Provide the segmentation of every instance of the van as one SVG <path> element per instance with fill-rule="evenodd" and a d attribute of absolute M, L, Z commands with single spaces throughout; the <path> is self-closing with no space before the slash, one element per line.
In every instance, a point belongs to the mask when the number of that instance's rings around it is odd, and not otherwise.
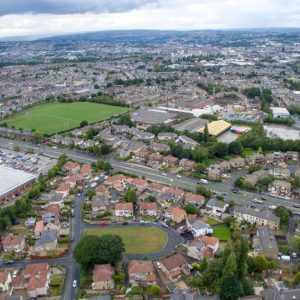
<path fill-rule="evenodd" d="M 200 179 L 198 183 L 203 184 L 208 184 L 208 180 L 204 179 Z"/>

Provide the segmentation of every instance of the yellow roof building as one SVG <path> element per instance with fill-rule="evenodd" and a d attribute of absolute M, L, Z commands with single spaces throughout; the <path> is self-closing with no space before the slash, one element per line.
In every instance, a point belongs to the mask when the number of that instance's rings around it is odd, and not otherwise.
<path fill-rule="evenodd" d="M 214 137 L 218 136 L 228 130 L 231 126 L 231 124 L 223 120 L 217 120 L 219 121 L 214 121 L 208 124 L 207 123 L 208 131 L 209 135 L 216 136 Z M 198 130 L 198 132 L 203 133 L 205 127 L 202 127 L 202 128 Z"/>

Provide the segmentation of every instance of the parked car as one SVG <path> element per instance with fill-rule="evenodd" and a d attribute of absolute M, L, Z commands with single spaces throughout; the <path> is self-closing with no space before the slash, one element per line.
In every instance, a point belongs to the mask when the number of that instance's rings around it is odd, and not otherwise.
<path fill-rule="evenodd" d="M 130 223 L 126 222 L 123 222 L 122 225 L 128 225 Z"/>
<path fill-rule="evenodd" d="M 105 226 L 109 225 L 109 222 L 105 221 L 101 221 L 100 224 L 101 226 Z"/>
<path fill-rule="evenodd" d="M 73 282 L 73 287 L 76 288 L 77 286 L 77 281 L 75 279 Z"/>
<path fill-rule="evenodd" d="M 3 264 L 8 265 L 14 264 L 14 260 L 7 260 L 3 261 Z"/>

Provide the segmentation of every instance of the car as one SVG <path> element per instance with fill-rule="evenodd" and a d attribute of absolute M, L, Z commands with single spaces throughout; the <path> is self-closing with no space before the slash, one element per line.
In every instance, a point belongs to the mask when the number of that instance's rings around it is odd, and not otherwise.
<path fill-rule="evenodd" d="M 292 252 L 291 255 L 293 258 L 297 258 L 297 253 L 296 252 Z"/>
<path fill-rule="evenodd" d="M 267 200 L 266 197 L 262 196 L 261 199 L 262 200 Z"/>
<path fill-rule="evenodd" d="M 14 260 L 6 260 L 2 262 L 6 265 L 9 265 L 14 264 Z"/>
<path fill-rule="evenodd" d="M 130 223 L 126 222 L 123 222 L 122 225 L 128 225 Z"/>
<path fill-rule="evenodd" d="M 223 192 L 223 193 L 221 194 L 225 196 L 229 194 L 227 192 Z"/>
<path fill-rule="evenodd" d="M 161 173 L 161 175 L 166 176 L 168 175 L 165 173 Z"/>
<path fill-rule="evenodd" d="M 71 237 L 70 241 L 73 242 L 74 242 L 75 238 L 73 237 Z"/>
<path fill-rule="evenodd" d="M 87 185 L 84 186 L 85 189 L 88 189 L 89 187 L 88 183 Z"/>
<path fill-rule="evenodd" d="M 18 274 L 18 270 L 14 270 L 12 277 L 15 278 L 16 278 L 17 274 Z"/>
<path fill-rule="evenodd" d="M 140 224 L 145 224 L 145 221 L 144 220 L 140 220 Z"/>
<path fill-rule="evenodd" d="M 170 227 L 165 223 L 162 223 L 162 226 L 166 228 Z"/>
<path fill-rule="evenodd" d="M 105 221 L 101 221 L 99 224 L 102 226 L 106 226 L 109 225 L 109 222 Z"/>
<path fill-rule="evenodd" d="M 90 188 L 93 188 L 97 186 L 97 183 L 96 182 L 92 182 L 90 186 L 92 187 Z"/>
<path fill-rule="evenodd" d="M 234 193 L 239 193 L 239 190 L 234 188 L 233 188 L 230 190 Z"/>
<path fill-rule="evenodd" d="M 57 147 L 55 146 L 51 147 L 54 149 L 57 149 Z"/>
<path fill-rule="evenodd" d="M 74 280 L 73 283 L 73 288 L 76 288 L 77 286 L 77 280 Z"/>
<path fill-rule="evenodd" d="M 77 195 L 77 197 L 80 197 L 81 195 L 80 191 Z"/>
<path fill-rule="evenodd" d="M 300 208 L 300 204 L 294 204 L 293 207 L 298 208 Z"/>
<path fill-rule="evenodd" d="M 160 269 L 161 269 L 161 266 L 160 262 L 157 262 L 157 268 Z"/>
<path fill-rule="evenodd" d="M 178 174 L 176 176 L 177 178 L 181 178 L 182 176 Z"/>
<path fill-rule="evenodd" d="M 173 182 L 175 180 L 172 178 L 170 178 L 169 181 Z"/>
<path fill-rule="evenodd" d="M 72 206 L 72 208 L 75 208 L 75 203 L 73 203 Z"/>

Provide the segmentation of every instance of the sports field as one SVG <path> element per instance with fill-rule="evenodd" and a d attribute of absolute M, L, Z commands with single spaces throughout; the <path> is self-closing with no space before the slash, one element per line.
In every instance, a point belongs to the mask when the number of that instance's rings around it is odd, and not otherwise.
<path fill-rule="evenodd" d="M 60 132 L 65 131 L 79 127 L 81 121 L 86 120 L 89 124 L 109 118 L 114 115 L 127 111 L 127 108 L 87 102 L 75 102 L 73 103 L 51 103 L 38 105 L 18 113 L 4 121 L 10 126 L 15 126 L 16 129 L 21 128 L 27 131 L 31 131 L 33 128 L 37 132 L 50 135 Z"/>
<path fill-rule="evenodd" d="M 116 234 L 122 237 L 123 241 L 125 245 L 126 253 L 131 254 L 148 254 L 158 252 L 165 248 L 167 244 L 168 238 L 167 233 L 157 228 L 151 227 L 120 227 L 116 228 L 112 227 L 100 227 L 98 228 L 86 228 L 84 232 L 86 234 L 95 235 L 112 234 Z"/>

